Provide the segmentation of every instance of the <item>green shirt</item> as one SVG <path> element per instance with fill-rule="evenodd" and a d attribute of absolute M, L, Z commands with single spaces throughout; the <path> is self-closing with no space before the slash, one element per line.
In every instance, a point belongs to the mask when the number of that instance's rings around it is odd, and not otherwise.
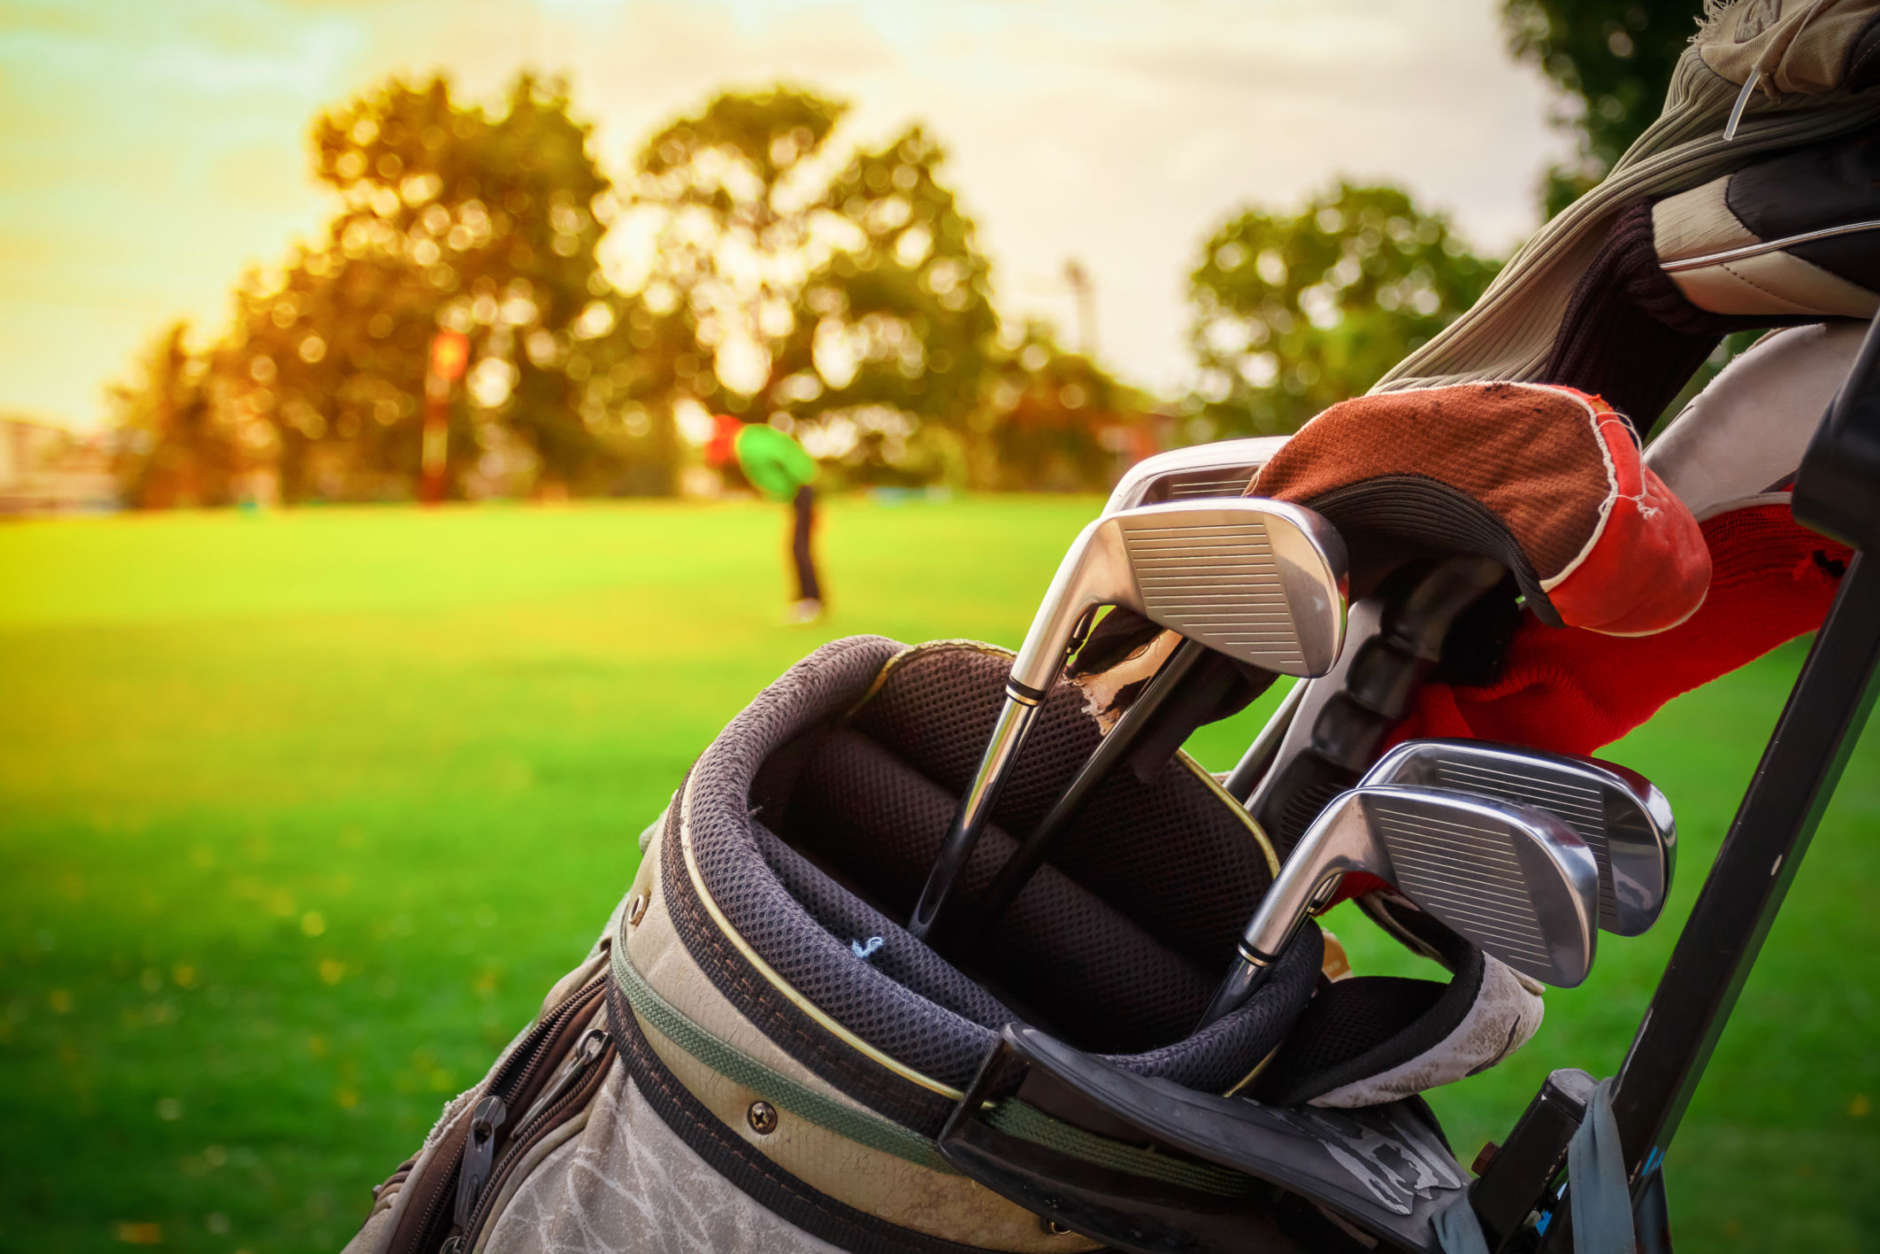
<path fill-rule="evenodd" d="M 733 448 L 741 470 L 753 487 L 773 500 L 787 502 L 794 498 L 799 488 L 814 481 L 817 474 L 817 463 L 797 442 L 781 431 L 764 424 L 747 424 L 738 432 Z"/>

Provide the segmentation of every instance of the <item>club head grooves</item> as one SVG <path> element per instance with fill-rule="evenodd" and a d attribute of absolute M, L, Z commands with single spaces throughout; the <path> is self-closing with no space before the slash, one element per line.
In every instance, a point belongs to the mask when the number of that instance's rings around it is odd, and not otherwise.
<path fill-rule="evenodd" d="M 1452 792 L 1392 786 L 1359 788 L 1366 819 L 1388 866 L 1384 877 L 1417 905 L 1516 970 L 1556 987 L 1572 987 L 1586 979 L 1596 948 L 1598 866 L 1587 844 L 1550 813 L 1536 809 Z"/>
<path fill-rule="evenodd" d="M 1082 531 L 1063 559 L 1013 665 L 1012 683 L 1019 692 L 1042 693 L 1055 679 L 1078 624 L 1098 605 L 1120 606 L 1235 658 L 1292 675 L 1320 674 L 1332 665 L 1344 640 L 1347 554 L 1340 536 L 1320 515 L 1296 505 L 1256 498 L 1234 498 L 1140 506 L 1099 517 Z"/>
<path fill-rule="evenodd" d="M 1600 865 L 1599 927 L 1614 934 L 1629 936 L 1645 932 L 1661 914 L 1676 863 L 1675 821 L 1665 797 L 1644 777 L 1621 766 L 1596 759 L 1481 741 L 1431 739 L 1407 741 L 1393 748 L 1366 774 L 1364 782 L 1450 789 L 1543 809 L 1555 815 L 1586 842 Z"/>
<path fill-rule="evenodd" d="M 1146 617 L 1218 652 L 1280 673 L 1299 676 L 1321 675 L 1333 665 L 1344 640 L 1347 557 L 1342 540 L 1324 519 L 1304 508 L 1256 497 L 1139 507 L 1109 516 L 1105 523 L 1115 529 L 1135 587 L 1135 607 Z"/>
<path fill-rule="evenodd" d="M 1598 869 L 1589 847 L 1559 820 L 1543 811 L 1445 790 L 1385 785 L 1362 785 L 1337 796 L 1320 813 L 1289 856 L 1242 934 L 1237 958 L 1202 1018 L 1203 1027 L 1245 1003 L 1314 909 L 1322 907 L 1345 875 L 1364 871 L 1386 880 L 1417 906 L 1516 970 L 1557 987 L 1578 985 L 1589 973 L 1596 949 Z"/>

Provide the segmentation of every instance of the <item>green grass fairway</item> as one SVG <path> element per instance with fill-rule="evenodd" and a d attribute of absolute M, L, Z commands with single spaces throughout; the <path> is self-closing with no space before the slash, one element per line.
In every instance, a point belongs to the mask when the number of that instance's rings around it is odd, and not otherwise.
<path fill-rule="evenodd" d="M 138 1244 L 215 1252 L 335 1250 L 365 1214 L 370 1188 L 415 1147 L 446 1096 L 473 1082 L 595 935 L 635 869 L 634 835 L 659 811 L 689 761 L 756 690 L 816 644 L 839 635 L 976 636 L 1016 645 L 1062 549 L 1097 501 L 1017 497 L 889 506 L 842 500 L 830 508 L 822 537 L 835 614 L 815 629 L 782 627 L 784 517 L 756 504 L 332 511 L 144 517 L 0 526 L 0 1248 L 74 1252 Z M 1873 1251 L 1880 1226 L 1880 1017 L 1874 956 L 1880 939 L 1880 738 L 1857 752 L 1670 1158 L 1669 1191 L 1681 1250 Z M 1667 921 L 1638 941 L 1606 937 L 1589 985 L 1552 994 L 1540 1037 L 1506 1064 L 1436 1096 L 1465 1163 L 1485 1136 L 1501 1135 L 1549 1068 L 1615 1069 L 1802 655 L 1797 646 L 1675 705 L 1613 754 L 1656 779 L 1678 809 L 1683 850 Z M 1406 963 L 1354 915 L 1332 920 L 1363 966 Z M 1230 765 L 1257 712 L 1198 737 L 1203 762 Z"/>

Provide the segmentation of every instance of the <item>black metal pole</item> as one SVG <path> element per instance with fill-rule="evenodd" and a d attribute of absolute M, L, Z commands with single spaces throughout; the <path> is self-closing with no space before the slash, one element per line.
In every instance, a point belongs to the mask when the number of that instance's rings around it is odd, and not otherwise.
<path fill-rule="evenodd" d="M 1816 640 L 1652 1000 L 1615 1084 L 1614 1104 L 1628 1175 L 1636 1184 L 1655 1169 L 1694 1092 L 1873 703 L 1880 652 L 1880 566 L 1855 555 L 1830 614 Z"/>

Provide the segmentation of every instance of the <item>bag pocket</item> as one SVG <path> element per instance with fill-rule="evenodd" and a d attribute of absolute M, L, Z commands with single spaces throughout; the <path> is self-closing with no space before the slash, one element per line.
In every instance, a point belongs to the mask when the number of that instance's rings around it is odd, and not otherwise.
<path fill-rule="evenodd" d="M 403 1184 L 410 1199 L 387 1246 L 387 1254 L 454 1254 L 470 1248 L 509 1176 L 534 1146 L 590 1101 L 614 1060 L 615 1044 L 601 1011 L 605 975 L 587 982 L 525 1035 L 473 1102 L 455 1118 L 422 1171 Z"/>
<path fill-rule="evenodd" d="M 513 1196 L 518 1177 L 540 1164 L 539 1149 L 547 1142 L 558 1143 L 575 1119 L 589 1109 L 611 1070 L 618 1052 L 613 1034 L 605 1024 L 605 1013 L 597 1011 L 553 1080 L 526 1113 L 492 1165 L 487 1178 L 473 1194 L 464 1194 L 460 1178 L 459 1206 L 469 1205 L 468 1215 L 457 1221 L 457 1233 L 445 1241 L 444 1254 L 458 1254 L 476 1249 L 500 1206 Z"/>

